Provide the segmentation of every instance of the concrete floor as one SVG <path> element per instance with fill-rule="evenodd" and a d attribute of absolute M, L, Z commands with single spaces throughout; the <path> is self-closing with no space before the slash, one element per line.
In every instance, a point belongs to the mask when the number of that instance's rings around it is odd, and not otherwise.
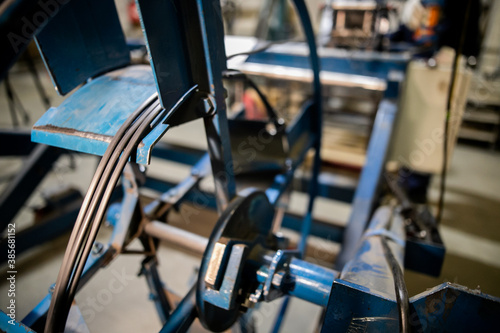
<path fill-rule="evenodd" d="M 436 285 L 446 281 L 456 282 L 471 288 L 480 287 L 482 291 L 496 296 L 500 296 L 500 188 L 500 179 L 497 174 L 500 163 L 500 153 L 471 147 L 458 145 L 455 151 L 448 181 L 444 219 L 441 231 L 447 250 L 443 270 L 440 278 L 432 278 L 409 271 L 405 272 L 410 295 L 414 295 Z M 120 257 L 103 270 L 83 288 L 76 298 L 91 331 L 122 332 L 156 332 L 161 326 L 152 303 L 149 299 L 145 280 L 137 275 L 141 258 L 132 255 Z M 17 259 L 17 315 L 20 320 L 45 296 L 48 288 L 55 280 L 68 236 L 64 236 L 53 242 L 33 249 Z M 96 157 L 77 155 L 76 160 L 77 170 L 70 170 L 67 158 L 61 158 L 55 169 L 39 188 L 16 219 L 18 229 L 30 224 L 32 220 L 31 208 L 40 204 L 43 191 L 64 184 L 72 184 L 85 192 L 97 162 Z M 182 296 L 193 282 L 199 259 L 171 248 L 162 247 L 159 254 L 161 274 L 167 286 Z M 320 308 L 298 300 L 293 300 L 291 309 L 288 313 L 283 332 L 311 332 L 316 322 Z M 25 107 L 30 113 L 32 123 L 37 120 L 44 111 L 34 90 L 30 76 L 20 69 L 15 69 L 11 76 L 12 82 Z M 168 133 L 167 139 L 204 148 L 203 132 L 199 125 L 195 123 Z M 348 206 L 321 201 L 315 213 L 322 216 L 335 215 L 338 223 L 345 222 L 351 211 Z M 274 302 L 262 306 L 255 314 L 259 331 L 267 333 L 280 303 Z M 3 83 L 0 87 L 0 127 L 10 128 L 12 123 L 8 110 Z M 15 172 L 23 163 L 18 159 L 0 159 L 0 178 Z M 5 310 L 7 302 L 6 266 L 1 266 L 0 271 L 0 309 Z M 185 171 L 175 166 L 160 165 L 150 168 L 152 172 L 160 174 L 175 174 L 180 178 Z M 42 79 L 56 106 L 62 100 L 56 97 L 47 75 L 42 71 Z M 430 197 L 432 205 L 437 202 L 439 177 L 435 176 L 431 188 Z M 217 219 L 214 213 L 208 212 L 200 218 L 207 226 Z M 105 242 L 111 230 L 104 228 L 99 237 Z M 324 243 L 324 247 L 337 251 L 339 246 Z M 173 223 L 186 223 L 181 214 Z M 124 288 L 109 288 L 112 283 Z M 304 201 L 299 196 L 292 199 L 298 202 Z"/>

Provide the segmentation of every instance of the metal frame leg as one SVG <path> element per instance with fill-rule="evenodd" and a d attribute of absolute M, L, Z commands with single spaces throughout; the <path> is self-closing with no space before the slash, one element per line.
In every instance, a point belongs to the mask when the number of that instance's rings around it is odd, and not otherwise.
<path fill-rule="evenodd" d="M 35 147 L 19 173 L 10 183 L 0 196 L 0 216 L 2 216 L 0 223 L 0 231 L 3 231 L 7 225 L 16 215 L 25 202 L 44 178 L 51 170 L 53 165 L 64 151 L 58 148 L 39 144 Z"/>

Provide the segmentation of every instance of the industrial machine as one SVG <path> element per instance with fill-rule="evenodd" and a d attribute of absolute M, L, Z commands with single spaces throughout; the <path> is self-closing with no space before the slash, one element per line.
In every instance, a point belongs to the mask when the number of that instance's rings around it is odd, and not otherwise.
<path fill-rule="evenodd" d="M 434 275 L 439 274 L 445 250 L 429 210 L 412 205 L 385 168 L 397 111 L 397 98 L 406 63 L 389 58 L 369 59 L 358 57 L 347 64 L 333 54 L 318 56 L 313 30 L 304 0 L 293 0 L 308 42 L 289 53 L 278 47 L 254 52 L 236 69 L 227 69 L 220 4 L 216 1 L 194 0 L 180 1 L 138 0 L 137 4 L 152 66 L 130 64 L 129 53 L 112 0 L 73 0 L 58 4 L 47 21 L 31 30 L 57 91 L 64 95 L 72 91 L 61 105 L 48 110 L 33 127 L 30 138 L 36 143 L 103 156 L 78 213 L 57 280 L 45 298 L 22 320 L 0 311 L 0 329 L 9 332 L 88 332 L 75 298 L 80 288 L 91 279 L 98 279 L 100 270 L 121 254 L 132 253 L 143 256 L 141 271 L 146 280 L 163 326 L 160 332 L 185 332 L 197 317 L 206 330 L 221 332 L 236 327 L 243 331 L 253 331 L 252 314 L 262 303 L 284 298 L 280 312 L 274 323 L 273 331 L 278 332 L 290 298 L 296 297 L 324 307 L 324 314 L 319 326 L 322 332 L 341 331 L 495 331 L 500 299 L 447 282 L 410 298 L 405 286 L 402 269 L 406 267 Z M 366 161 L 355 189 L 333 185 L 320 169 L 322 106 L 320 68 L 359 80 L 357 84 L 377 84 L 382 93 L 368 145 Z M 291 75 L 308 74 L 313 87 L 311 97 L 291 120 L 285 121 L 245 71 L 259 64 L 280 68 Z M 161 241 L 169 242 L 201 255 L 199 274 L 190 291 L 174 306 L 158 272 L 157 249 Z M 228 117 L 223 80 L 241 80 L 255 90 L 264 107 L 267 117 L 247 120 L 244 110 Z M 207 239 L 169 224 L 170 212 L 185 202 L 194 203 L 199 210 L 215 209 L 220 217 Z M 203 119 L 208 145 L 208 151 L 189 150 L 162 143 L 160 139 L 173 127 L 182 126 L 193 119 Z M 317 196 L 333 197 L 352 203 L 352 214 L 345 229 L 315 220 L 312 213 Z M 177 185 L 148 177 L 145 167 L 153 156 L 191 165 L 191 174 Z M 309 235 L 320 236 L 343 244 L 334 267 L 326 267 L 304 260 Z M 310 171 L 300 178 L 298 187 L 308 194 L 307 212 L 300 217 L 281 211 L 280 201 L 296 180 L 296 172 L 304 163 L 308 154 L 312 154 Z M 2 25 L 36 11 L 36 5 L 20 0 L 8 3 L 2 14 Z M 105 218 L 114 228 L 108 244 L 94 242 Z M 301 236 L 295 248 L 278 231 L 281 226 L 299 231 Z M 140 190 L 146 186 L 164 193 L 148 202 L 142 200 Z M 203 191 L 198 184 L 211 175 L 214 181 L 214 192 Z M 4 52 L 3 71 L 12 63 L 16 54 Z M 356 76 L 349 65 L 371 77 L 368 81 Z M 12 33 L 20 33 L 22 26 L 10 25 Z M 142 249 L 131 248 L 130 244 L 138 239 Z"/>

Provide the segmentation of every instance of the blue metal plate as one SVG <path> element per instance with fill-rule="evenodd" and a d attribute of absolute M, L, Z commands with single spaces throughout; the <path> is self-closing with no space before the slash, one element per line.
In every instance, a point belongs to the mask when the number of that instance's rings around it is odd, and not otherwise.
<path fill-rule="evenodd" d="M 61 95 L 66 94 L 90 78 L 117 68 L 126 66 L 130 61 L 129 51 L 120 24 L 113 0 L 72 0 L 57 13 L 37 36 L 36 41 L 43 59 L 50 74 L 55 87 Z"/>
<path fill-rule="evenodd" d="M 82 87 L 64 101 L 60 106 L 49 109 L 35 124 L 32 131 L 32 141 L 91 154 L 103 155 L 110 141 L 127 118 L 149 97 L 157 91 L 150 66 L 138 65 L 110 72 L 95 79 Z M 137 163 L 148 164 L 152 146 L 166 130 L 167 125 L 161 124 L 143 139 L 137 150 Z"/>

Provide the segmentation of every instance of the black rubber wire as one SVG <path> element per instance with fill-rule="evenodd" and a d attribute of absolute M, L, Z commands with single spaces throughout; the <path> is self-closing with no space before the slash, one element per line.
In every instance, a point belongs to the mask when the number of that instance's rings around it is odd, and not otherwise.
<path fill-rule="evenodd" d="M 409 314 L 410 309 L 409 302 L 409 297 L 404 279 L 404 276 L 401 268 L 398 262 L 394 256 L 387 242 L 386 238 L 384 236 L 380 237 L 386 259 L 391 269 L 394 280 L 395 291 L 397 304 L 399 315 L 399 322 L 400 332 L 406 333 L 410 333 Z"/>
<path fill-rule="evenodd" d="M 466 37 L 472 0 L 468 0 L 464 20 L 460 37 L 460 41 L 458 47 L 455 51 L 451 76 L 447 100 L 447 105 L 444 128 L 443 153 L 443 159 L 441 172 L 440 191 L 438 203 L 438 209 L 436 215 L 437 224 L 441 223 L 444 210 L 444 200 L 446 188 L 446 184 L 448 164 L 448 155 L 449 133 L 449 124 L 452 105 L 452 101 L 454 93 L 459 63 L 458 64 L 464 46 Z"/>
<path fill-rule="evenodd" d="M 230 79 L 241 79 L 247 83 L 259 96 L 259 97 L 265 106 L 266 110 L 268 116 L 275 126 L 277 131 L 284 126 L 284 120 L 280 119 L 275 109 L 271 105 L 267 97 L 260 89 L 253 80 L 252 80 L 244 73 L 238 70 L 234 69 L 229 69 L 223 72 L 223 78 Z"/>

